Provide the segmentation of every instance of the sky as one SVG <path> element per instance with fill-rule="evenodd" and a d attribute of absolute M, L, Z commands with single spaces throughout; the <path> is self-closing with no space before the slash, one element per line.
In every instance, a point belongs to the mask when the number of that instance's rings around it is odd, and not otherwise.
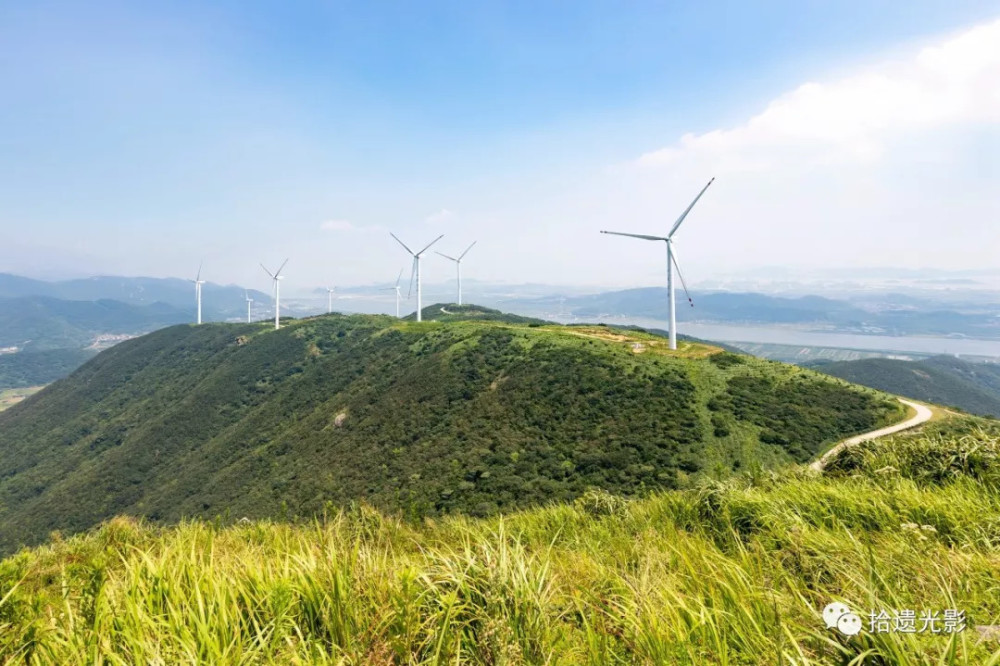
<path fill-rule="evenodd" d="M 415 249 L 444 234 L 433 250 L 455 255 L 477 240 L 463 265 L 463 277 L 477 280 L 626 287 L 662 283 L 666 267 L 662 244 L 600 235 L 602 229 L 662 235 L 710 178 L 717 178 L 678 232 L 676 247 L 684 277 L 693 283 L 764 266 L 852 271 L 881 266 L 947 270 L 995 268 L 1000 238 L 1000 0 L 628 2 L 270 2 L 223 0 L 211 3 L 53 2 L 0 3 L 0 271 L 46 278 L 107 274 L 192 277 L 202 262 L 205 280 L 267 288 L 260 261 L 272 268 L 288 257 L 286 289 L 391 282 L 411 261 L 389 231 Z M 453 276 L 454 265 L 429 252 L 424 263 L 425 281 L 442 281 Z"/>

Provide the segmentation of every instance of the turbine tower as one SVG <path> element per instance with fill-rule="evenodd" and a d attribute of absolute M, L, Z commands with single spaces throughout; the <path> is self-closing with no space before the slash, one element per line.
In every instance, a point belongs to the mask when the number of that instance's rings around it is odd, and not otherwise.
<path fill-rule="evenodd" d="M 251 314 L 252 304 L 255 300 L 248 296 L 250 295 L 246 289 L 245 292 L 245 298 L 247 305 L 247 322 L 251 324 Z"/>
<path fill-rule="evenodd" d="M 332 300 L 336 287 L 329 287 L 326 289 L 328 293 L 328 314 L 332 314 Z"/>
<path fill-rule="evenodd" d="M 394 287 L 384 288 L 383 290 L 391 291 L 395 291 L 396 301 L 396 317 L 399 318 L 400 314 L 401 286 L 400 285 L 401 277 L 404 269 L 401 269 L 398 277 Z"/>
<path fill-rule="evenodd" d="M 458 296 L 457 305 L 462 305 L 461 269 L 461 262 L 465 255 L 470 251 L 477 241 L 474 241 L 464 252 L 459 255 L 457 259 L 439 252 L 435 252 L 445 258 L 455 262 L 457 271 L 457 284 Z"/>
<path fill-rule="evenodd" d="M 261 262 L 261 266 L 272 279 L 275 305 L 275 330 L 280 329 L 280 286 L 279 281 L 284 277 L 280 275 L 281 271 L 287 263 L 288 259 L 287 258 L 273 275 Z"/>
<path fill-rule="evenodd" d="M 691 204 L 684 211 L 676 221 L 666 237 L 607 231 L 602 230 L 601 233 L 615 235 L 624 236 L 654 241 L 662 241 L 666 243 L 667 261 L 667 284 L 669 303 L 669 346 L 670 350 L 676 350 L 676 305 L 672 271 L 676 268 L 689 302 L 693 308 L 693 302 L 688 293 L 676 259 L 672 238 L 686 217 L 714 180 L 714 176 L 699 193 Z"/>
<path fill-rule="evenodd" d="M 416 278 L 417 300 L 416 321 L 422 321 L 422 298 L 421 283 L 420 260 L 422 254 L 444 236 L 439 234 L 439 236 L 421 250 L 415 253 L 408 248 L 400 239 L 390 232 L 390 234 L 413 258 L 413 262 L 410 285 L 410 291 L 412 291 L 413 281 L 414 275 Z"/>
<path fill-rule="evenodd" d="M 200 280 L 200 273 L 203 265 L 199 265 L 198 273 L 194 280 L 190 280 L 195 286 L 197 310 L 196 322 L 199 326 L 202 322 L 202 301 L 201 296 L 202 286 L 206 282 Z"/>

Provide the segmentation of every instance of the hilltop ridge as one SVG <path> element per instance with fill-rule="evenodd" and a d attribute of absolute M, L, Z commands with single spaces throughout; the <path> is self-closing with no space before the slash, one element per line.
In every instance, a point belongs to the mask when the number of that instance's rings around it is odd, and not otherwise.
<path fill-rule="evenodd" d="M 277 332 L 268 323 L 183 325 L 161 330 L 107 349 L 71 375 L 0 415 L 0 550 L 36 542 L 53 530 L 81 531 L 112 515 L 131 514 L 168 522 L 184 517 L 310 515 L 359 500 L 413 517 L 459 512 L 479 515 L 577 497 L 593 486 L 626 495 L 687 485 L 697 475 L 724 476 L 734 469 L 807 460 L 837 439 L 900 418 L 900 407 L 885 395 L 795 367 L 733 354 L 705 344 L 685 341 L 672 353 L 662 337 L 637 331 L 490 320 L 416 323 L 386 316 L 334 314 L 289 321 Z M 474 316 L 498 316 L 479 308 Z"/>

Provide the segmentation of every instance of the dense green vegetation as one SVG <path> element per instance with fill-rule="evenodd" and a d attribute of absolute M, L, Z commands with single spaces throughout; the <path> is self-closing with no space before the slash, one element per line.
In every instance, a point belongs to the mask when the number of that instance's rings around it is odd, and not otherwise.
<path fill-rule="evenodd" d="M 918 361 L 910 361 L 876 358 L 839 362 L 810 364 L 813 369 L 856 383 L 916 399 L 957 407 L 974 414 L 1000 416 L 1000 365 L 988 363 L 972 363 L 948 356 L 940 356 Z"/>
<path fill-rule="evenodd" d="M 289 322 L 277 333 L 266 324 L 175 326 L 118 345 L 100 354 L 68 378 L 0 414 L 0 551 L 41 540 L 52 530 L 79 531 L 117 514 L 142 515 L 161 522 L 192 516 L 263 517 L 313 515 L 358 499 L 411 518 L 461 512 L 479 515 L 579 497 L 593 487 L 628 496 L 690 484 L 693 476 L 726 476 L 735 469 L 804 459 L 836 439 L 901 418 L 900 405 L 877 393 L 795 367 L 729 354 L 713 359 L 717 349 L 684 341 L 677 353 L 667 352 L 662 337 L 636 332 L 483 321 L 420 324 L 387 317 L 331 315 Z"/>
<path fill-rule="evenodd" d="M 57 349 L 52 350 L 0 355 L 0 388 L 20 388 L 47 384 L 66 376 L 95 355 L 94 351 L 82 349 Z"/>
<path fill-rule="evenodd" d="M 995 423 L 967 420 L 960 425 L 933 426 L 925 436 L 900 436 L 850 449 L 851 463 L 821 477 L 796 466 L 777 473 L 754 470 L 733 479 L 632 500 L 592 491 L 576 501 L 493 518 L 448 517 L 417 524 L 403 522 L 362 505 L 297 524 L 260 521 L 224 527 L 212 522 L 190 522 L 168 529 L 120 517 L 91 532 L 0 560 L 0 662 L 39 664 L 652 664 L 791 664 L 802 666 L 862 664 L 995 666 L 1000 660 L 1000 644 L 981 639 L 974 626 L 1000 624 L 1000 434 Z M 820 611 L 834 599 L 860 613 L 867 631 L 869 611 L 959 609 L 967 615 L 967 631 L 951 634 L 864 633 L 850 639 L 824 627 Z M 950 459 L 955 461 L 940 475 L 940 462 Z"/>

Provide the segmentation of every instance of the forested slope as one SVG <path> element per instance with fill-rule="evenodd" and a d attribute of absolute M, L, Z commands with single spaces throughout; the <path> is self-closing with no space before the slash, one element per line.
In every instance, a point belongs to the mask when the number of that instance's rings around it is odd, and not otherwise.
<path fill-rule="evenodd" d="M 266 324 L 175 326 L 118 345 L 100 354 L 70 376 L 0 415 L 0 550 L 41 539 L 54 529 L 76 531 L 123 512 L 169 522 L 185 516 L 259 516 L 308 515 L 359 500 L 413 517 L 463 511 L 475 515 L 577 497 L 591 486 L 626 495 L 685 485 L 694 474 L 724 475 L 748 464 L 806 460 L 834 440 L 900 418 L 898 405 L 881 394 L 798 368 L 722 352 L 709 346 L 685 342 L 677 352 L 668 352 L 664 338 L 637 332 L 497 322 L 402 322 L 387 316 L 328 316 L 292 321 L 277 332 Z"/>

